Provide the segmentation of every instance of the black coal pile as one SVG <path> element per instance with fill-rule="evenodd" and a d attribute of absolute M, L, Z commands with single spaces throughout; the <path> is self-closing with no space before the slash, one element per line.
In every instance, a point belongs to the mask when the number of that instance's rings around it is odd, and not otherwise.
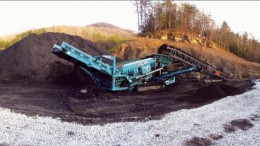
<path fill-rule="evenodd" d="M 198 89 L 196 93 L 195 94 L 195 95 L 206 98 L 218 98 L 223 97 L 228 95 L 223 91 L 219 85 L 215 84 L 212 84 L 208 86 L 203 88 Z"/>
<path fill-rule="evenodd" d="M 195 97 L 191 98 L 190 97 L 190 102 L 196 103 L 201 102 L 214 100 L 223 98 L 224 97 L 238 94 L 239 93 L 239 88 L 229 85 L 223 84 L 225 83 L 221 84 L 214 83 L 204 87 L 200 88 L 192 95 Z"/>
<path fill-rule="evenodd" d="M 58 57 L 50 52 L 54 43 L 59 45 L 64 41 L 72 45 L 89 54 L 94 55 L 99 55 L 108 54 L 106 51 L 99 48 L 94 44 L 90 41 L 84 39 L 78 36 L 74 36 L 62 33 L 45 33 L 40 35 L 32 34 L 18 42 L 12 46 L 6 49 L 0 53 L 0 80 L 11 81 L 24 81 L 22 80 L 31 81 L 39 81 L 62 82 L 67 82 L 79 80 L 84 79 L 80 75 L 79 70 L 74 64 Z"/>

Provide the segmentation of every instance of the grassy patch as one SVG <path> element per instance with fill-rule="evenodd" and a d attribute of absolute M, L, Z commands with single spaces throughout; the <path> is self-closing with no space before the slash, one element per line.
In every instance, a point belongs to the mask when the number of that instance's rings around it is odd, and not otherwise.
<path fill-rule="evenodd" d="M 63 26 L 56 26 L 54 27 L 37 29 L 24 32 L 17 35 L 12 36 L 10 39 L 0 39 L 0 50 L 3 50 L 11 46 L 17 42 L 30 35 L 31 34 L 40 34 L 48 32 L 53 32 L 64 33 L 72 35 L 76 35 L 93 42 L 98 46 L 101 48 L 108 50 L 115 47 L 118 44 L 123 42 L 127 40 L 129 36 L 121 33 L 114 30 L 114 32 L 108 31 L 109 30 L 110 30 L 108 27 L 107 31 L 103 30 L 99 30 L 94 28 L 84 27 Z"/>

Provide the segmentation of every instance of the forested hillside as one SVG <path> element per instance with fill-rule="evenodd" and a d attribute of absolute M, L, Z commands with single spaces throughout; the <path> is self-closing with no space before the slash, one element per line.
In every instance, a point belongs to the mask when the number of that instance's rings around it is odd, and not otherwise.
<path fill-rule="evenodd" d="M 191 42 L 190 37 L 196 37 L 204 39 L 204 46 L 211 47 L 213 42 L 217 47 L 222 48 L 243 58 L 247 60 L 256 62 L 260 63 L 260 43 L 251 35 L 246 32 L 242 34 L 237 33 L 232 31 L 227 22 L 224 21 L 221 26 L 216 26 L 215 22 L 208 13 L 206 14 L 198 9 L 195 5 L 192 5 L 188 3 L 176 3 L 171 0 L 164 0 L 159 2 L 150 0 L 135 0 L 136 11 L 138 15 L 138 22 L 139 30 L 140 34 L 154 38 L 163 37 L 161 36 L 168 35 L 167 40 L 177 41 L 175 38 L 181 31 L 182 35 L 182 41 Z"/>

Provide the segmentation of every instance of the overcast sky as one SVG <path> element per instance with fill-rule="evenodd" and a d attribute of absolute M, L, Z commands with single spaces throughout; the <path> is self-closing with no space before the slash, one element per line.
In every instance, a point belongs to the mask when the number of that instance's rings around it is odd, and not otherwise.
<path fill-rule="evenodd" d="M 41 1 L 43 2 L 24 1 L 16 2 L 0 1 L 0 15 L 1 21 L 0 26 L 0 36 L 12 34 L 32 29 L 57 25 L 65 25 L 82 26 L 98 22 L 106 22 L 124 28 L 137 31 L 137 18 L 133 4 L 133 2 L 127 1 L 79 1 L 75 2 L 71 1 Z M 232 1 L 228 2 L 224 1 L 189 1 L 189 3 L 195 4 L 198 8 L 206 13 L 211 15 L 218 25 L 219 25 L 225 20 L 234 32 L 238 32 L 242 33 L 246 30 L 250 35 L 250 33 L 260 40 L 260 28 L 259 30 L 260 22 L 259 18 L 260 10 L 260 1 Z"/>

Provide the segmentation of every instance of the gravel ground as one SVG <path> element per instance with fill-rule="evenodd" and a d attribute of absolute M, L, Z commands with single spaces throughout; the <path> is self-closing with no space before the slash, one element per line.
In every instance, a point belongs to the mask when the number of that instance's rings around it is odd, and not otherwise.
<path fill-rule="evenodd" d="M 58 119 L 54 119 L 49 117 L 29 117 L 25 115 L 13 112 L 7 109 L 0 108 L 0 145 L 45 145 L 136 145 L 185 145 L 189 141 L 195 137 L 204 138 L 214 145 L 240 145 L 253 146 L 260 145 L 260 84 L 259 82 L 253 87 L 256 88 L 240 95 L 226 97 L 211 104 L 194 109 L 187 110 L 185 109 L 175 112 L 169 113 L 160 120 L 155 120 L 144 122 L 132 122 L 116 123 L 101 125 L 84 126 L 79 124 L 63 122 Z M 247 119 L 252 126 L 245 129 L 234 126 L 231 125 L 232 121 L 239 119 Z M 223 125 L 229 125 L 233 128 L 232 132 L 226 132 Z"/>

